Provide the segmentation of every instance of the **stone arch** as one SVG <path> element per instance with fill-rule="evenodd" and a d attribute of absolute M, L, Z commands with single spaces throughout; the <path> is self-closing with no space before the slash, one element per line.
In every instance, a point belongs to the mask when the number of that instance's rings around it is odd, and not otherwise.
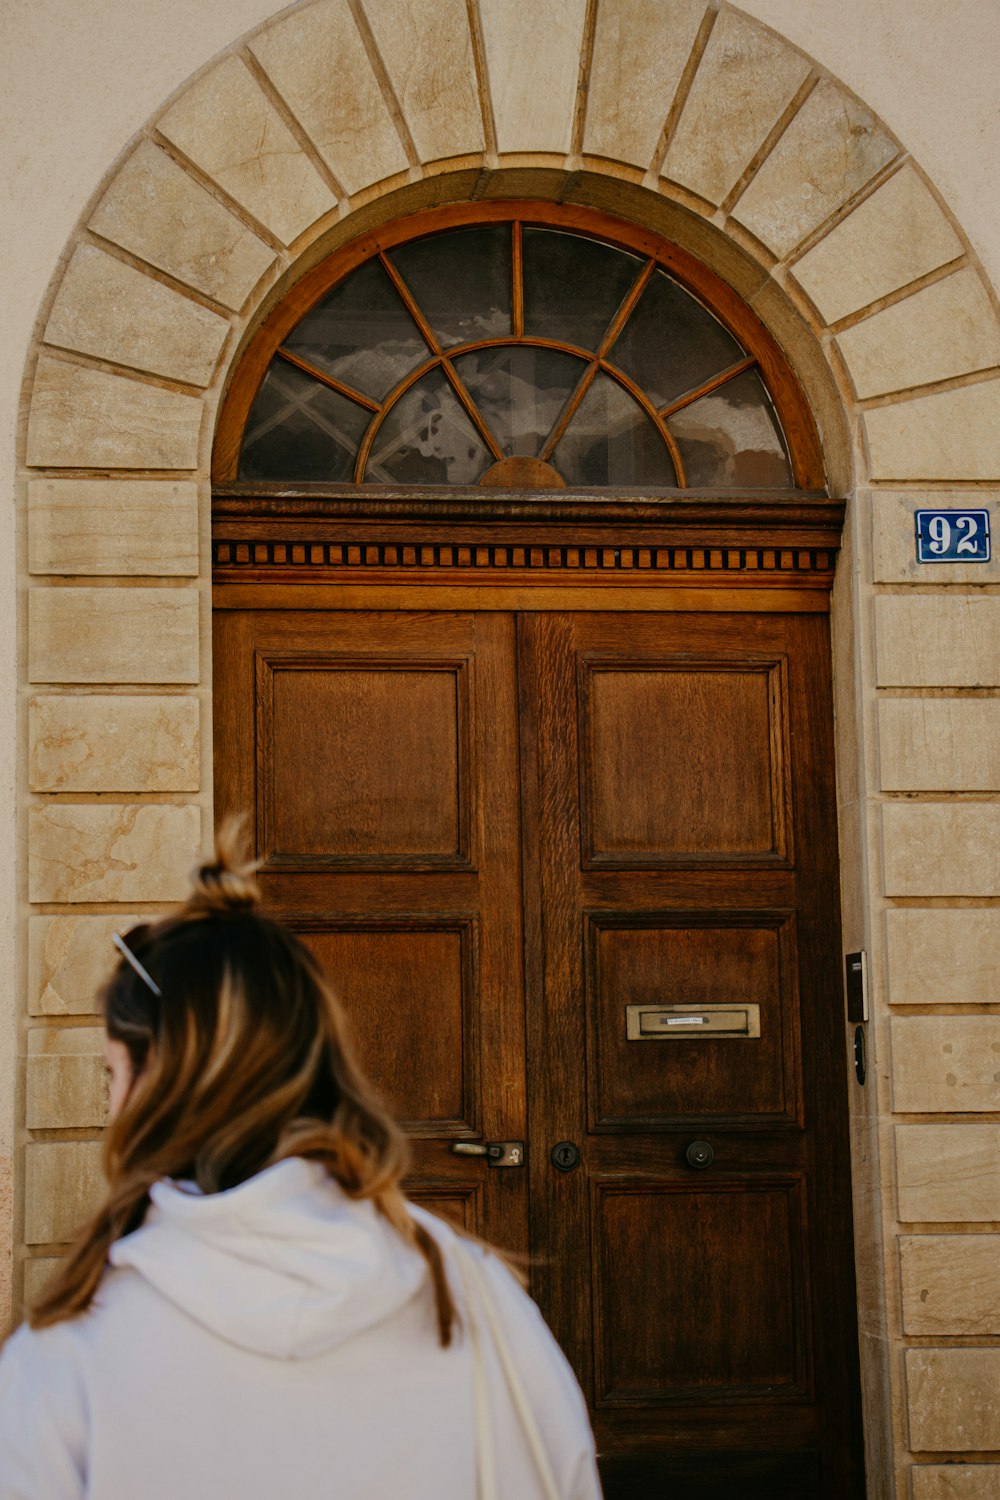
<path fill-rule="evenodd" d="M 994 887 L 930 889 L 913 873 L 915 840 L 934 852 L 957 839 L 970 858 L 987 859 L 993 823 L 977 834 L 963 803 L 886 801 L 883 792 L 908 794 L 903 711 L 874 705 L 876 689 L 953 685 L 941 648 L 932 667 L 914 660 L 912 640 L 954 639 L 975 616 L 971 686 L 997 683 L 988 659 L 1000 629 L 989 592 L 898 595 L 915 574 L 905 530 L 919 492 L 1000 484 L 1000 330 L 995 299 L 964 237 L 907 151 L 857 98 L 780 37 L 732 6 L 699 0 L 516 3 L 505 0 L 304 0 L 243 38 L 184 87 L 125 152 L 68 247 L 40 325 L 28 375 L 22 469 L 28 536 L 28 899 L 31 904 L 29 1007 L 35 1015 L 87 1015 L 90 974 L 103 968 L 106 934 L 128 911 L 175 899 L 209 822 L 210 774 L 207 535 L 209 454 L 218 402 L 243 344 L 293 278 L 366 226 L 429 204 L 474 196 L 542 196 L 604 208 L 675 238 L 731 283 L 779 340 L 802 379 L 824 438 L 831 490 L 852 494 L 839 630 L 850 635 L 852 590 L 878 617 L 878 660 L 865 619 L 839 659 L 845 719 L 862 713 L 864 747 L 841 746 L 845 839 L 869 874 L 844 893 L 848 945 L 871 948 L 879 997 L 917 993 L 903 957 L 905 910 L 882 912 L 897 895 L 968 899 Z M 94 1186 L 98 1147 L 77 1134 L 102 1122 L 85 1028 L 49 1026 L 29 1059 L 24 1237 L 35 1259 L 66 1237 Z M 871 1348 L 902 1329 L 895 1278 L 878 1272 L 882 1224 L 870 1234 L 873 1293 L 861 1320 Z M 908 1124 L 898 1163 L 903 1189 L 941 1127 Z M 952 1377 L 926 1361 L 910 1373 L 914 1391 Z M 891 1168 L 884 1162 L 879 1213 L 894 1233 Z M 906 1449 L 900 1395 L 883 1453 Z M 959 590 L 998 578 L 992 569 L 952 573 Z M 877 1392 L 891 1373 L 873 1352 L 867 1382 Z M 876 1019 L 875 1046 L 889 1048 L 887 1008 Z M 883 735 L 881 781 L 873 779 L 878 731 Z M 948 1448 L 927 1426 L 921 1448 Z"/>

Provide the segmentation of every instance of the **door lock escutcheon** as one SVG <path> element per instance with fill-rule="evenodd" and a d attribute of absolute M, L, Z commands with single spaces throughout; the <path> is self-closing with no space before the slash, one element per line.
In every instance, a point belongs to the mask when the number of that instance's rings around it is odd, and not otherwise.
<path fill-rule="evenodd" d="M 709 1142 L 697 1140 L 689 1144 L 685 1152 L 685 1157 L 689 1166 L 696 1170 L 704 1170 L 711 1166 L 715 1159 L 715 1151 Z"/>
<path fill-rule="evenodd" d="M 452 1154 L 463 1156 L 485 1157 L 490 1167 L 522 1167 L 525 1162 L 525 1152 L 524 1143 L 519 1141 L 505 1141 L 484 1143 L 456 1142 L 451 1147 Z"/>
<path fill-rule="evenodd" d="M 561 1172 L 569 1172 L 576 1168 L 580 1161 L 580 1150 L 574 1143 L 567 1141 L 556 1143 L 551 1152 L 551 1160 L 554 1166 Z"/>

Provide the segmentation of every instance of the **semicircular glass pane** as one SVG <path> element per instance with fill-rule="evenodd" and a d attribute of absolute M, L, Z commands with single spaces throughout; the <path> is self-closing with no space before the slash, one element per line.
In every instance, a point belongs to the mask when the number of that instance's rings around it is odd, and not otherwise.
<path fill-rule="evenodd" d="M 253 480 L 268 480 L 349 482 L 353 477 L 356 454 L 372 417 L 370 412 L 281 360 L 276 360 L 268 371 L 252 407 L 241 450 L 239 478 Z"/>
<path fill-rule="evenodd" d="M 793 483 L 784 440 L 764 385 L 755 371 L 748 371 L 667 418 L 667 426 L 677 443 L 686 472 L 687 484 L 692 487 L 739 487 L 762 488 L 787 487 Z"/>
<path fill-rule="evenodd" d="M 658 408 L 692 390 L 744 357 L 744 351 L 736 340 L 701 303 L 664 272 L 655 271 L 607 357 L 649 395 Z"/>
<path fill-rule="evenodd" d="M 605 243 L 563 231 L 526 227 L 523 232 L 524 331 L 527 336 L 556 340 L 596 352 L 614 316 L 642 269 L 643 261 L 635 255 Z"/>
<path fill-rule="evenodd" d="M 388 253 L 442 348 L 510 335 L 511 329 L 512 276 L 511 226 L 504 224 L 460 229 L 414 241 Z"/>
<path fill-rule="evenodd" d="M 579 487 L 604 486 L 676 486 L 677 480 L 669 451 L 656 427 L 636 401 L 615 380 L 598 372 L 553 453 L 552 463 L 569 485 Z"/>
<path fill-rule="evenodd" d="M 505 456 L 520 455 L 536 458 L 585 368 L 581 358 L 550 349 L 527 346 L 509 346 L 478 351 L 459 356 L 455 361 L 455 369 Z"/>
<path fill-rule="evenodd" d="M 307 313 L 286 339 L 282 346 L 341 382 L 380 402 L 411 369 L 429 357 L 430 350 L 383 267 L 377 260 L 370 260 L 349 275 Z"/>
<path fill-rule="evenodd" d="M 443 373 L 438 367 L 423 377 L 392 406 L 376 434 L 363 479 L 368 483 L 455 485 L 473 484 L 494 461 Z"/>

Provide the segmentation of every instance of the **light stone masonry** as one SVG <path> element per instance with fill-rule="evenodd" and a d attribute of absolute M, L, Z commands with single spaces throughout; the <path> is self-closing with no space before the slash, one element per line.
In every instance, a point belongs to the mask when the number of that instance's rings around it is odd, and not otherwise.
<path fill-rule="evenodd" d="M 1000 1465 L 962 1464 L 953 1463 L 946 1465 L 922 1465 L 911 1468 L 912 1500 L 1000 1500 Z"/>
<path fill-rule="evenodd" d="M 901 1222 L 932 1223 L 992 1222 L 1000 1219 L 1000 1124 L 953 1124 L 933 1125 L 899 1125 L 895 1127 L 898 1215 Z"/>
<path fill-rule="evenodd" d="M 490 90 L 494 113 L 499 152 L 566 152 L 570 149 L 587 0 L 550 0 L 543 6 L 532 0 L 479 0 Z"/>
<path fill-rule="evenodd" d="M 1000 803 L 942 803 L 887 803 L 882 806 L 882 823 L 885 895 L 889 896 L 1000 896 Z"/>
<path fill-rule="evenodd" d="M 452 156 L 483 152 L 484 137 L 466 0 L 370 0 L 364 9 L 421 161 L 428 162 Z"/>
<path fill-rule="evenodd" d="M 27 439 L 27 463 L 33 466 L 127 469 L 134 468 L 193 470 L 196 466 L 202 407 L 198 397 L 142 383 L 119 375 L 42 356 L 36 369 Z"/>
<path fill-rule="evenodd" d="M 1000 789 L 1000 699 L 891 698 L 881 700 L 878 706 L 880 780 L 883 791 L 971 791 Z"/>
<path fill-rule="evenodd" d="M 26 1127 L 30 1130 L 59 1128 L 102 1127 L 108 1122 L 108 1083 L 103 1051 L 104 1027 L 35 1027 L 29 1030 L 26 1072 Z"/>
<path fill-rule="evenodd" d="M 96 1141 L 29 1143 L 25 1149 L 25 1237 L 27 1245 L 63 1243 L 70 1240 L 97 1206 L 106 1187 L 101 1168 L 101 1145 Z"/>
<path fill-rule="evenodd" d="M 992 687 L 1000 685 L 1000 597 L 966 593 L 961 595 L 882 596 L 875 599 L 876 677 L 878 687 Z"/>
<path fill-rule="evenodd" d="M 872 514 L 873 582 L 880 583 L 930 582 L 937 586 L 970 584 L 980 585 L 1000 582 L 1000 547 L 992 545 L 992 556 L 989 562 L 921 564 L 916 561 L 915 512 L 920 509 L 986 509 L 989 513 L 991 534 L 997 536 L 1000 525 L 1000 498 L 996 491 L 985 490 L 969 493 L 879 490 L 859 493 L 858 504 L 870 506 Z"/>
<path fill-rule="evenodd" d="M 201 838 L 201 809 L 193 805 L 85 805 L 49 803 L 32 805 L 28 810 L 29 851 L 28 872 L 28 899 L 33 902 L 163 902 L 183 899 L 187 894 L 189 873 L 197 861 Z"/>
<path fill-rule="evenodd" d="M 1000 1348 L 981 1349 L 959 1348 L 922 1348 L 907 1350 L 905 1356 L 910 1443 L 914 1452 L 978 1452 L 1000 1448 Z"/>
<path fill-rule="evenodd" d="M 1000 1334 L 1000 1236 L 984 1234 L 902 1236 L 899 1243 L 902 1284 L 903 1325 L 906 1333 L 916 1337 L 967 1336 L 994 1336 Z"/>
<path fill-rule="evenodd" d="M 23 1263 L 24 1295 L 25 1304 L 29 1306 L 39 1296 L 54 1273 L 61 1260 L 59 1256 L 45 1255 L 28 1257 Z"/>
<path fill-rule="evenodd" d="M 935 909 L 903 908 L 886 911 L 887 958 L 890 1002 L 896 1004 L 971 1004 L 995 1002 L 1000 994 L 1000 909 Z"/>
<path fill-rule="evenodd" d="M 29 702 L 29 786 L 36 792 L 198 791 L 200 772 L 199 737 L 200 704 L 196 698 L 185 696 L 74 695 L 36 695 Z"/>
<path fill-rule="evenodd" d="M 128 933 L 132 927 L 149 918 L 125 913 L 111 916 L 31 916 L 29 922 L 28 997 L 30 1015 L 95 1015 L 98 1011 L 98 992 L 119 959 L 111 941 L 113 933 Z"/>
<path fill-rule="evenodd" d="M 900 1113 L 945 1112 L 1000 1112 L 1000 1016 L 969 1017 L 964 1015 L 941 1017 L 895 1017 L 891 1024 L 893 1110 Z"/>
<path fill-rule="evenodd" d="M 275 258 L 269 247 L 162 150 L 145 140 L 121 168 L 91 217 L 90 228 L 97 234 L 234 311 L 240 310 Z"/>
<path fill-rule="evenodd" d="M 921 480 L 1000 480 L 1000 378 L 867 410 L 863 418 L 868 440 L 871 478 L 892 481 Z"/>
<path fill-rule="evenodd" d="M 100 589 L 76 588 L 36 588 L 29 593 L 29 681 L 36 683 L 195 683 L 199 677 L 199 596 L 194 588 L 127 587 Z"/>
<path fill-rule="evenodd" d="M 193 481 L 178 480 L 90 479 L 35 479 L 28 482 L 28 536 L 29 570 L 33 574 L 110 576 L 192 576 L 198 573 L 198 485 Z"/>
<path fill-rule="evenodd" d="M 283 244 L 288 245 L 336 205 L 336 198 L 295 136 L 241 59 L 228 56 L 187 89 L 156 125 L 159 131 Z"/>

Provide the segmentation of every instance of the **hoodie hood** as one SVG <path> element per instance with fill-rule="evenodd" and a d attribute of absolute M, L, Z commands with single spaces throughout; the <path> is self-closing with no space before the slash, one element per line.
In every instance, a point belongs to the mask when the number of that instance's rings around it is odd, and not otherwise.
<path fill-rule="evenodd" d="M 194 1184 L 162 1181 L 151 1188 L 151 1204 L 142 1227 L 111 1246 L 112 1265 L 132 1268 L 166 1298 L 217 1336 L 253 1352 L 283 1359 L 303 1359 L 317 1356 L 391 1316 L 417 1295 L 427 1278 L 426 1263 L 368 1203 L 349 1199 L 319 1163 L 291 1157 L 231 1190 L 203 1196 Z"/>

